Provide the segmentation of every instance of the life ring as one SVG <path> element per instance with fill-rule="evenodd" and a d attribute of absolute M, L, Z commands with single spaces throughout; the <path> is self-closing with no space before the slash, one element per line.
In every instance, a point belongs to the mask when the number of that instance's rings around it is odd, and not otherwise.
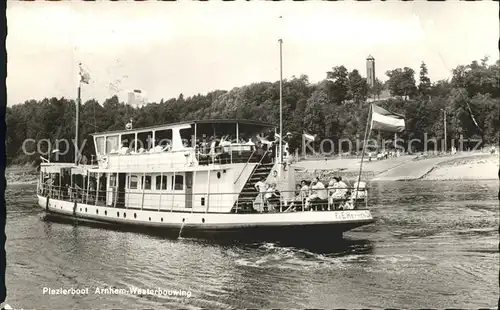
<path fill-rule="evenodd" d="M 278 173 L 277 170 L 274 170 L 273 172 L 273 176 L 276 177 L 277 177 Z"/>

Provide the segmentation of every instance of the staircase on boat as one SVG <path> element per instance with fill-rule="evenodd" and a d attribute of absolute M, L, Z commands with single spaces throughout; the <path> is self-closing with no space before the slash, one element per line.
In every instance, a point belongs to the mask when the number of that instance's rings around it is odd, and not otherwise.
<path fill-rule="evenodd" d="M 232 211 L 238 213 L 253 212 L 253 203 L 257 197 L 259 191 L 255 188 L 255 184 L 263 178 L 269 175 L 275 163 L 259 163 L 254 169 L 251 174 L 244 186 L 238 197 L 238 200 L 236 201 Z"/>

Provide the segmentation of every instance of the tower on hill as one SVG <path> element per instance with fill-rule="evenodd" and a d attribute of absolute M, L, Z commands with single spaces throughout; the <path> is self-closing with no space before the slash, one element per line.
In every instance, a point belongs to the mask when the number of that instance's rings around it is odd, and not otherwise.
<path fill-rule="evenodd" d="M 370 54 L 366 60 L 367 76 L 367 82 L 370 87 L 373 87 L 375 83 L 375 59 L 373 58 Z"/>

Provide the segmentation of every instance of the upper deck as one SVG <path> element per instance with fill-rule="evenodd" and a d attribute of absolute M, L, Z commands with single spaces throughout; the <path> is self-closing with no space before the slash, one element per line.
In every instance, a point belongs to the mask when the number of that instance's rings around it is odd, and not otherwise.
<path fill-rule="evenodd" d="M 253 158 L 252 154 L 255 149 L 255 145 L 263 141 L 267 141 L 264 137 L 274 138 L 275 126 L 270 124 L 247 120 L 239 120 L 217 119 L 215 120 L 198 120 L 133 129 L 111 131 L 93 134 L 97 159 L 100 160 L 111 155 L 110 159 L 115 156 L 126 155 L 154 155 L 127 158 L 127 162 L 133 161 L 135 166 L 140 165 L 140 161 L 150 162 L 151 160 L 158 161 L 158 157 L 168 161 L 178 161 L 183 166 L 187 163 L 184 154 L 190 153 L 198 164 L 202 158 L 218 155 L 224 153 L 229 154 L 233 164 L 233 152 L 238 152 L 239 156 L 236 162 L 244 162 Z M 116 162 L 117 158 L 113 158 L 112 162 Z M 123 156 L 119 161 L 124 162 Z"/>

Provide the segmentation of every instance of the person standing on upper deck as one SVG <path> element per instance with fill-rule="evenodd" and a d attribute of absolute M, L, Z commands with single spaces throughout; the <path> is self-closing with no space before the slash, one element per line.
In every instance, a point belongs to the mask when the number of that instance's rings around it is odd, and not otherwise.
<path fill-rule="evenodd" d="M 255 143 L 252 141 L 251 136 L 248 140 L 248 142 L 244 143 L 250 147 L 250 151 L 253 151 L 255 146 Z"/>

